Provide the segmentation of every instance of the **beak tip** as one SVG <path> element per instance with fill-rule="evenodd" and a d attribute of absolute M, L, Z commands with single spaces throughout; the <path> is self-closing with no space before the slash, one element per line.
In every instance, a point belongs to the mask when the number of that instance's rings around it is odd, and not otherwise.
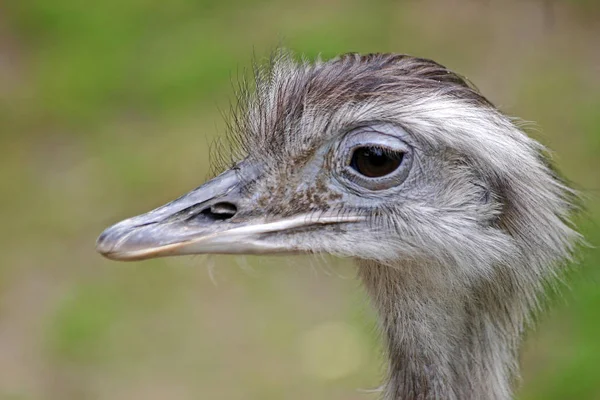
<path fill-rule="evenodd" d="M 108 228 L 97 237 L 95 248 L 97 252 L 107 259 L 118 261 L 133 261 L 142 260 L 148 258 L 152 258 L 157 256 L 155 251 L 151 247 L 145 248 L 130 247 L 125 239 L 129 237 L 136 230 L 130 230 L 116 229 L 116 227 L 121 228 L 119 223 Z"/>
<path fill-rule="evenodd" d="M 114 244 L 109 238 L 108 230 L 104 230 L 106 231 L 102 232 L 96 241 L 96 243 L 95 247 L 96 251 L 106 257 L 110 254 L 114 247 Z"/>

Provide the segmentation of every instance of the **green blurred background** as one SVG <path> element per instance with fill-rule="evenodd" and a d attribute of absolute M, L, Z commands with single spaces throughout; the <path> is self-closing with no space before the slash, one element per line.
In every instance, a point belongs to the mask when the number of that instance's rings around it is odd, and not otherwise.
<path fill-rule="evenodd" d="M 94 252 L 95 237 L 110 223 L 154 207 L 200 184 L 209 174 L 209 145 L 225 128 L 218 109 L 227 109 L 232 90 L 231 80 L 249 65 L 254 53 L 260 59 L 281 43 L 299 53 L 328 58 L 342 52 L 402 52 L 432 58 L 466 75 L 505 112 L 539 123 L 531 134 L 556 151 L 556 162 L 587 196 L 588 213 L 578 219 L 590 243 L 600 244 L 600 227 L 594 221 L 600 213 L 600 3 L 593 0 L 408 0 L 404 1 L 332 0 L 277 1 L 189 0 L 5 0 L 0 7 L 0 399 L 292 399 L 376 399 L 368 390 L 380 383 L 383 359 L 372 312 L 348 261 L 325 258 L 194 257 L 123 264 L 106 261 Z M 524 384 L 519 393 L 521 399 L 600 399 L 600 254 L 589 248 L 581 258 L 581 269 L 571 277 L 570 290 L 554 300 L 555 307 L 528 336 L 522 358 Z"/>

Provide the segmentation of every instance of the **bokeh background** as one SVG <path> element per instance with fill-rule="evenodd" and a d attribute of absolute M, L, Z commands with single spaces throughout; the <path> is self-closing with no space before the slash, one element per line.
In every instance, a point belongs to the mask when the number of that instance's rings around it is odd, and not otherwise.
<path fill-rule="evenodd" d="M 202 183 L 209 173 L 210 143 L 225 130 L 219 109 L 227 109 L 232 91 L 231 80 L 250 65 L 252 57 L 265 58 L 279 43 L 311 58 L 321 53 L 325 59 L 343 52 L 402 52 L 432 58 L 466 75 L 502 110 L 539 124 L 530 133 L 555 151 L 558 165 L 586 196 L 588 211 L 578 220 L 590 243 L 599 245 L 600 181 L 600 2 L 579 0 L 302 0 L 106 0 L 90 2 L 75 0 L 5 0 L 0 7 L 0 399 L 97 400 L 146 399 L 376 399 L 369 391 L 380 383 L 383 359 L 372 312 L 348 261 L 325 258 L 204 257 L 167 259 L 128 264 L 106 261 L 94 252 L 95 237 L 110 223 L 150 209 Z M 553 298 L 554 307 L 528 335 L 522 358 L 524 382 L 519 399 L 600 399 L 600 255 L 592 248 L 583 251 L 579 270 L 569 278 L 569 290 Z"/>

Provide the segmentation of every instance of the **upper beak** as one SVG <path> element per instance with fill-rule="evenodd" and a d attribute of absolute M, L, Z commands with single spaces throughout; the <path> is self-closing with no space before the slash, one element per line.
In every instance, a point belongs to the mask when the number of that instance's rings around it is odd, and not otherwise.
<path fill-rule="evenodd" d="M 271 234 L 301 227 L 360 221 L 362 217 L 337 215 L 332 213 L 311 214 L 301 214 L 284 218 L 266 218 L 252 208 L 251 200 L 242 198 L 240 172 L 247 176 L 254 173 L 252 166 L 246 165 L 243 171 L 230 170 L 224 173 L 185 195 L 167 204 L 147 213 L 120 222 L 106 229 L 97 240 L 96 250 L 108 258 L 118 260 L 135 260 L 174 255 L 211 253 L 230 254 L 258 254 L 299 251 L 295 247 Z"/>

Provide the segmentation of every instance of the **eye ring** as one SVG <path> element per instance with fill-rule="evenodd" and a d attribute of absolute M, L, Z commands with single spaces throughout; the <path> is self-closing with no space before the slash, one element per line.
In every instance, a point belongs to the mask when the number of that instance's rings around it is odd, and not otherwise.
<path fill-rule="evenodd" d="M 399 126 L 387 123 L 362 126 L 349 131 L 338 144 L 336 155 L 340 181 L 355 193 L 367 195 L 371 192 L 378 192 L 397 189 L 407 179 L 413 163 L 414 153 L 409 134 Z"/>
<path fill-rule="evenodd" d="M 405 152 L 401 151 L 396 151 L 380 146 L 363 146 L 358 147 L 353 150 L 350 162 L 350 167 L 362 175 L 368 178 L 379 178 L 384 177 L 392 173 L 400 167 L 403 161 Z"/>

